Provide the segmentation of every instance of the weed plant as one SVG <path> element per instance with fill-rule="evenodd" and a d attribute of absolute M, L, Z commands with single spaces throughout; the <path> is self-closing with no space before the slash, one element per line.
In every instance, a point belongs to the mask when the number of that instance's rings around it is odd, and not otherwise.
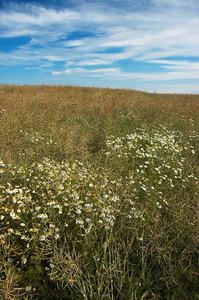
<path fill-rule="evenodd" d="M 0 172 L 0 295 L 2 299 L 44 300 L 49 299 L 82 299 L 99 300 L 180 299 L 195 300 L 199 299 L 199 267 L 198 263 L 199 245 L 198 201 L 199 153 L 199 95 L 165 95 L 151 94 L 128 90 L 118 90 L 61 86 L 0 86 L 1 149 Z"/>

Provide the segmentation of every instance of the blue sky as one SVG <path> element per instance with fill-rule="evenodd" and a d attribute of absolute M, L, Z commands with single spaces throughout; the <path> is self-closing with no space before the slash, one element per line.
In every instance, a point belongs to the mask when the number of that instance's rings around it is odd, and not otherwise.
<path fill-rule="evenodd" d="M 94 1 L 88 0 L 17 0 L 13 1 L 5 0 L 0 0 L 0 83 L 7 84 L 57 84 L 134 89 L 151 92 L 176 93 L 194 93 L 199 94 L 199 0 L 99 0 Z"/>

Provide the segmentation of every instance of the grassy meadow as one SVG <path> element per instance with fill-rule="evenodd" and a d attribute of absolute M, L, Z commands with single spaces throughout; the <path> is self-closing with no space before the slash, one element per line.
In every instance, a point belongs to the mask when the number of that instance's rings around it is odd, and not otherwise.
<path fill-rule="evenodd" d="M 77 300 L 142 300 L 199 300 L 199 173 L 199 95 L 152 94 L 131 90 L 61 86 L 14 86 L 0 85 L 0 298 L 4 300 L 20 299 L 27 300 Z"/>

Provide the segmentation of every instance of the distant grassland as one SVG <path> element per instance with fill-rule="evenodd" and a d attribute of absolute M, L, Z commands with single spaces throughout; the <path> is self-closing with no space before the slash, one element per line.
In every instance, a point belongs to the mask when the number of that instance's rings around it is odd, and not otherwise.
<path fill-rule="evenodd" d="M 198 263 L 199 245 L 198 193 L 199 163 L 199 95 L 151 94 L 132 90 L 92 88 L 65 86 L 12 86 L 0 85 L 0 273 L 0 295 L 2 299 L 116 299 L 120 300 L 153 299 L 180 299 L 195 300 L 199 299 L 199 267 Z"/>
<path fill-rule="evenodd" d="M 50 156 L 56 159 L 67 159 L 72 157 L 84 159 L 92 152 L 95 152 L 100 149 L 107 135 L 114 134 L 118 135 L 130 133 L 136 128 L 142 126 L 149 126 L 161 124 L 168 125 L 171 129 L 177 126 L 177 130 L 182 130 L 188 133 L 191 125 L 183 119 L 192 118 L 198 120 L 199 108 L 199 95 L 165 95 L 151 94 L 130 90 L 121 90 L 79 87 L 61 86 L 0 86 L 0 102 L 2 109 L 7 111 L 1 113 L 2 153 L 7 162 L 14 159 L 19 160 L 19 154 L 21 150 L 26 156 L 30 160 L 30 153 L 25 153 L 30 151 L 21 139 L 19 132 L 21 129 L 28 133 L 32 130 L 40 135 L 49 133 L 58 144 Z M 39 148 L 36 155 L 47 155 L 47 153 L 39 153 L 47 150 Z"/>

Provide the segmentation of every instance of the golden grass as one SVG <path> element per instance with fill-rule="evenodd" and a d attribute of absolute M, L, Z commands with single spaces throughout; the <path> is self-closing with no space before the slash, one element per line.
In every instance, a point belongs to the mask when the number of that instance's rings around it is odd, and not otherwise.
<path fill-rule="evenodd" d="M 1 107 L 8 110 L 10 114 L 16 114 L 20 112 L 31 116 L 33 108 L 37 108 L 46 112 L 50 112 L 54 115 L 58 115 L 60 120 L 69 114 L 73 114 L 74 116 L 87 115 L 92 116 L 99 113 L 106 115 L 114 114 L 123 111 L 134 114 L 145 111 L 149 111 L 155 114 L 164 113 L 175 113 L 179 115 L 198 116 L 199 108 L 199 95 L 169 94 L 152 94 L 133 90 L 129 90 L 102 88 L 97 88 L 66 86 L 14 86 L 0 85 L 0 101 Z"/>
<path fill-rule="evenodd" d="M 126 127 L 124 134 L 129 133 L 132 129 L 134 121 L 134 127 L 162 123 L 171 123 L 176 122 L 183 117 L 193 118 L 197 119 L 199 112 L 199 95 L 181 95 L 151 94 L 133 90 L 129 90 L 102 88 L 97 88 L 66 86 L 16 86 L 0 85 L 0 107 L 1 129 L 0 127 L 1 156 L 6 162 L 11 163 L 20 160 L 18 154 L 22 152 L 31 157 L 28 147 L 20 137 L 19 133 L 22 129 L 27 132 L 31 130 L 36 131 L 41 136 L 44 134 L 50 134 L 52 139 L 59 144 L 54 151 L 53 158 L 62 159 L 71 159 L 75 158 L 85 160 L 90 156 L 90 152 L 95 152 L 99 150 L 102 142 L 105 135 L 116 134 L 125 130 L 121 128 Z M 121 120 L 122 115 L 124 119 L 129 116 L 129 121 Z M 185 126 L 181 120 L 177 126 Z M 44 150 L 41 155 L 49 156 Z M 121 122 L 127 122 L 122 125 Z"/>

